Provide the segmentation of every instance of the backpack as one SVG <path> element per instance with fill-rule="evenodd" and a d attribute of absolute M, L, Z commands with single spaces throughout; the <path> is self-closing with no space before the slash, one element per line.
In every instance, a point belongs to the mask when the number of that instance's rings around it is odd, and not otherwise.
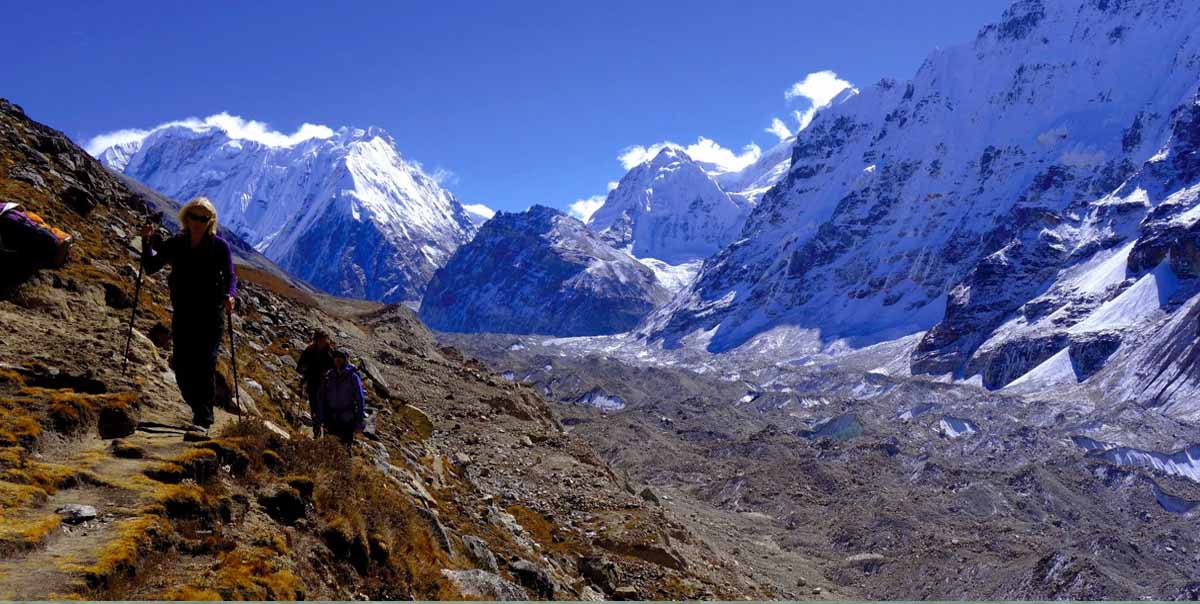
<path fill-rule="evenodd" d="M 46 268 L 59 268 L 67 262 L 73 238 L 67 233 L 50 225 L 38 214 L 26 210 L 16 203 L 0 203 L 0 256 L 6 265 L 30 271 Z"/>

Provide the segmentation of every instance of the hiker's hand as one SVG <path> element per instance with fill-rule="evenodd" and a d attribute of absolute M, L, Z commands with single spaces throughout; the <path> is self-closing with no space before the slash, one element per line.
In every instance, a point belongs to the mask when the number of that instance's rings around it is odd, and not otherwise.
<path fill-rule="evenodd" d="M 151 242 L 156 235 L 156 227 L 150 223 L 142 226 L 140 233 L 141 238 L 143 251 L 150 250 Z"/>
<path fill-rule="evenodd" d="M 235 307 L 235 298 L 232 296 L 228 296 L 224 301 L 224 307 L 227 313 L 232 313 Z"/>

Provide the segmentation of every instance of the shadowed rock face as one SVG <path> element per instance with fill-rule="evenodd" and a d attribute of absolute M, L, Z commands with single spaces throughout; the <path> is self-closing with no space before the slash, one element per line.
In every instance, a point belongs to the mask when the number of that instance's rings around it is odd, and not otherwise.
<path fill-rule="evenodd" d="M 571 336 L 615 333 L 629 330 L 667 296 L 652 272 L 629 255 L 612 248 L 590 232 L 581 222 L 549 208 L 536 206 L 524 213 L 502 213 L 486 223 L 474 240 L 457 251 L 445 268 L 438 271 L 421 304 L 420 317 L 433 329 L 460 332 L 490 332 Z"/>

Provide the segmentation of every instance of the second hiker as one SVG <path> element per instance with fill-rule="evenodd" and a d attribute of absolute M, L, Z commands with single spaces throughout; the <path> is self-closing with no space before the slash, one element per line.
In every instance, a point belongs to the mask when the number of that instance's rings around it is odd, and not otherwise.
<path fill-rule="evenodd" d="M 332 344 L 328 332 L 318 329 L 313 332 L 311 343 L 302 353 L 297 365 L 297 370 L 301 376 L 301 384 L 308 398 L 314 438 L 320 438 L 322 431 L 322 422 L 321 411 L 318 399 L 321 385 L 327 372 L 334 367 Z"/>
<path fill-rule="evenodd" d="M 348 447 L 352 444 L 355 432 L 362 431 L 365 427 L 365 396 L 360 376 L 356 367 L 349 362 L 349 355 L 345 350 L 337 349 L 332 352 L 334 367 L 328 371 L 319 389 L 318 406 L 323 426 L 326 432 L 336 436 Z"/>
<path fill-rule="evenodd" d="M 203 197 L 198 197 L 185 204 L 178 215 L 183 228 L 180 234 L 160 242 L 155 236 L 156 230 L 152 225 L 142 228 L 143 254 L 146 272 L 153 274 L 168 264 L 173 265 L 168 281 L 172 306 L 172 325 L 173 355 L 171 364 L 182 396 L 193 411 L 193 429 L 206 433 L 213 422 L 214 382 L 219 346 L 223 335 L 224 315 L 234 309 L 237 280 L 230 248 L 227 242 L 217 235 L 217 212 L 211 202 Z"/>

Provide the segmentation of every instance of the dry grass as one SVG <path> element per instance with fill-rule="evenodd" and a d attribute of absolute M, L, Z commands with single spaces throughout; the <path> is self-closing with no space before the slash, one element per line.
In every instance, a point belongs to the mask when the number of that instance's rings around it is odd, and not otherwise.
<path fill-rule="evenodd" d="M 318 306 L 318 302 L 312 295 L 296 287 L 277 276 L 262 270 L 246 265 L 239 265 L 237 269 L 239 281 L 255 284 L 276 294 L 310 308 Z"/>
<path fill-rule="evenodd" d="M 232 426 L 223 441 L 236 442 L 240 450 L 251 458 L 244 480 L 261 484 L 287 483 L 311 499 L 320 519 L 319 533 L 338 559 L 349 560 L 369 586 L 367 593 L 417 594 L 426 599 L 452 598 L 457 595 L 439 571 L 454 566 L 431 531 L 429 522 L 397 485 L 366 460 L 350 457 L 342 446 L 331 439 L 319 441 L 284 441 L 256 422 L 246 421 Z M 280 467 L 267 468 L 260 459 L 266 451 L 278 452 Z"/>
<path fill-rule="evenodd" d="M 514 517 L 520 525 L 528 531 L 535 541 L 542 545 L 544 549 L 551 552 L 567 554 L 576 554 L 583 553 L 586 549 L 582 544 L 555 534 L 555 525 L 538 512 L 520 504 L 513 504 L 505 510 Z"/>
<path fill-rule="evenodd" d="M 295 600 L 304 599 L 305 593 L 303 584 L 297 576 L 283 564 L 284 560 L 275 549 L 255 546 L 239 546 L 232 551 L 220 554 L 218 560 L 216 583 L 216 591 L 225 599 L 257 600 Z"/>
<path fill-rule="evenodd" d="M 197 483 L 204 483 L 216 473 L 218 465 L 218 454 L 212 449 L 196 447 L 189 450 L 183 454 L 166 462 L 160 463 L 146 469 L 142 472 L 147 476 L 160 482 L 177 484 L 188 478 Z"/>
<path fill-rule="evenodd" d="M 55 513 L 50 513 L 36 519 L 23 521 L 18 523 L 0 522 L 0 554 L 8 555 L 32 549 L 41 545 L 49 535 L 61 526 L 61 517 Z"/>
<path fill-rule="evenodd" d="M 221 601 L 224 599 L 220 594 L 213 590 L 209 589 L 201 589 L 188 586 L 178 586 L 168 590 L 160 595 L 160 599 L 168 601 Z"/>
<path fill-rule="evenodd" d="M 80 573 L 85 579 L 89 588 L 94 590 L 106 588 L 114 581 L 135 573 L 148 556 L 155 551 L 161 550 L 173 533 L 170 523 L 161 516 L 148 514 L 120 522 L 118 536 L 104 545 L 94 564 L 83 566 L 68 564 L 64 570 Z"/>

